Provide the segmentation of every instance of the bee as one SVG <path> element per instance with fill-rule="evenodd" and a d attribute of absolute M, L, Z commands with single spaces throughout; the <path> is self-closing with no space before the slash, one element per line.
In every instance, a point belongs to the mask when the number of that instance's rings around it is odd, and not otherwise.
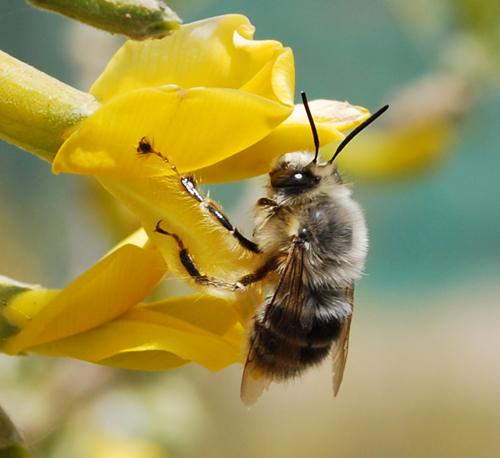
<path fill-rule="evenodd" d="M 314 154 L 303 152 L 288 153 L 281 157 L 270 174 L 267 196 L 258 200 L 255 209 L 254 241 L 246 239 L 229 221 L 215 203 L 200 193 L 193 178 L 178 174 L 184 190 L 195 199 L 225 228 L 236 238 L 242 247 L 258 255 L 261 260 L 259 268 L 233 283 L 201 274 L 193 257 L 178 235 L 165 230 L 158 221 L 155 230 L 161 234 L 173 237 L 178 244 L 181 264 L 199 286 L 241 290 L 254 283 L 264 282 L 267 292 L 265 299 L 257 308 L 249 330 L 248 353 L 241 384 L 241 399 L 245 405 L 252 405 L 272 381 L 278 383 L 299 376 L 310 367 L 318 365 L 331 354 L 333 361 L 333 392 L 337 396 L 342 380 L 348 352 L 349 335 L 352 316 L 355 281 L 361 277 L 368 248 L 368 233 L 362 209 L 351 197 L 351 189 L 343 180 L 334 161 L 350 140 L 387 110 L 388 106 L 382 108 L 352 131 L 341 143 L 330 161 L 321 162 L 319 158 L 319 138 L 305 95 L 302 91 L 303 102 L 311 126 L 315 148 Z M 140 154 L 156 154 L 168 163 L 168 159 L 154 150 L 147 139 L 143 137 L 137 150 Z"/>

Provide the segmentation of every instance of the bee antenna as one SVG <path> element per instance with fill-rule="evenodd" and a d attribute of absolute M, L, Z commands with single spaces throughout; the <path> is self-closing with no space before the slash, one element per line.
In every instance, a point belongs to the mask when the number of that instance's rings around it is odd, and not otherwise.
<path fill-rule="evenodd" d="M 303 103 L 312 131 L 314 140 L 315 150 L 315 156 L 312 162 L 312 163 L 316 163 L 319 151 L 319 139 L 317 131 L 314 120 L 311 113 L 308 103 L 307 97 L 305 92 L 301 90 L 301 96 Z"/>
<path fill-rule="evenodd" d="M 353 130 L 341 143 L 333 156 L 328 163 L 332 163 L 339 154 L 350 141 L 359 133 L 384 113 L 389 107 L 389 105 L 385 105 L 385 106 L 381 108 Z"/>

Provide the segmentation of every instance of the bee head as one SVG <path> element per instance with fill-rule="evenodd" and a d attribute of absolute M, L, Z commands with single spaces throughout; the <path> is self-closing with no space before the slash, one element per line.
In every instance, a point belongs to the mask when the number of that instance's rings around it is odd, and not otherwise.
<path fill-rule="evenodd" d="M 310 111 L 305 92 L 301 92 L 303 102 L 312 130 L 315 148 L 315 152 L 313 156 L 303 152 L 290 153 L 286 154 L 279 159 L 277 165 L 270 174 L 270 184 L 273 191 L 281 194 L 290 196 L 302 194 L 317 187 L 322 181 L 332 185 L 339 185 L 343 184 L 342 177 L 338 170 L 337 165 L 334 161 L 338 155 L 352 138 L 376 119 L 388 109 L 388 105 L 386 105 L 352 131 L 342 142 L 331 159 L 326 163 L 318 164 L 319 146 L 319 138 L 312 115 Z"/>
<path fill-rule="evenodd" d="M 279 159 L 275 168 L 270 174 L 270 183 L 272 188 L 277 191 L 281 191 L 287 194 L 298 194 L 313 188 L 320 182 L 321 177 L 315 173 L 314 168 L 315 163 L 311 159 L 310 154 L 299 152 L 297 153 L 290 153 L 283 156 Z"/>

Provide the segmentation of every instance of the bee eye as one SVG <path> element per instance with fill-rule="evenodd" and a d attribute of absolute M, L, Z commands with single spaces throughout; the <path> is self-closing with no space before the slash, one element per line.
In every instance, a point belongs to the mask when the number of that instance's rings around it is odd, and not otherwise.
<path fill-rule="evenodd" d="M 311 188 L 319 182 L 320 178 L 307 170 L 300 170 L 302 171 L 285 169 L 277 171 L 271 174 L 271 186 L 274 188 L 289 188 L 290 190 L 295 189 L 299 192 L 305 189 Z"/>

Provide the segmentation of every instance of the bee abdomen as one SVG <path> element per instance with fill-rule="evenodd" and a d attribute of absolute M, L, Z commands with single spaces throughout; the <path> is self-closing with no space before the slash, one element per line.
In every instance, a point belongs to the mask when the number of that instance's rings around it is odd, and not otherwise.
<path fill-rule="evenodd" d="M 303 303 L 298 307 L 286 307 L 286 301 L 269 304 L 265 314 L 255 319 L 251 341 L 251 354 L 249 359 L 252 365 L 265 375 L 277 381 L 298 375 L 309 367 L 320 363 L 330 352 L 332 345 L 338 338 L 346 320 L 350 313 L 350 309 L 341 296 L 334 291 L 310 292 L 303 298 Z"/>
<path fill-rule="evenodd" d="M 251 343 L 252 347 L 248 362 L 264 376 L 278 382 L 298 375 L 311 366 L 318 364 L 329 355 L 333 341 L 318 346 L 314 345 L 304 345 L 288 340 L 284 340 L 270 329 L 262 327 L 257 331 L 258 323 L 255 323 L 255 334 L 253 335 Z"/>
<path fill-rule="evenodd" d="M 318 291 L 307 291 L 300 304 L 296 304 L 291 308 L 285 300 L 269 305 L 263 320 L 265 326 L 274 332 L 280 339 L 294 342 L 303 346 L 315 346 L 324 345 L 336 340 L 339 336 L 346 318 L 351 314 L 351 310 L 345 298 L 344 293 L 336 290 L 322 290 Z"/>

